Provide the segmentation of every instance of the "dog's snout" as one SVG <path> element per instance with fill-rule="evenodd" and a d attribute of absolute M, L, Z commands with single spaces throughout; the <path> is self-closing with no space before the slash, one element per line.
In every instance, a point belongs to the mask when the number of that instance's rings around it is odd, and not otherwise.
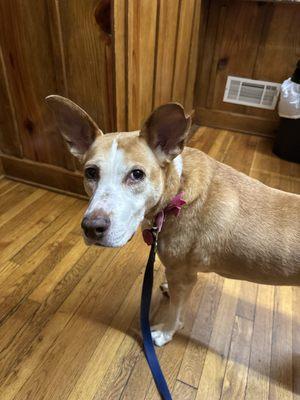
<path fill-rule="evenodd" d="M 90 216 L 85 216 L 82 221 L 81 226 L 85 234 L 89 239 L 96 240 L 102 238 L 105 233 L 108 229 L 110 225 L 110 219 L 108 215 L 104 215 Z"/>

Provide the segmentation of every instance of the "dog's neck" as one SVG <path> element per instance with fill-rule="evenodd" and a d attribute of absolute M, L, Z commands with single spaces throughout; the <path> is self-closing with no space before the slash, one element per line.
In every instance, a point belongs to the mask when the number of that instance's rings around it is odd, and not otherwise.
<path fill-rule="evenodd" d="M 210 157 L 203 153 L 190 148 L 185 148 L 182 154 L 178 156 L 169 164 L 164 169 L 164 188 L 163 193 L 159 201 L 155 207 L 149 211 L 145 217 L 146 220 L 153 221 L 154 217 L 170 203 L 174 196 L 181 192 L 184 193 L 183 198 L 187 205 L 192 204 L 196 198 L 199 202 L 204 204 L 209 192 L 210 184 L 212 181 L 215 168 L 212 164 Z"/>
<path fill-rule="evenodd" d="M 155 207 L 149 211 L 145 217 L 147 220 L 151 220 L 162 210 L 167 206 L 176 195 L 180 192 L 181 188 L 181 180 L 183 169 L 183 163 L 182 156 L 178 155 L 175 159 L 164 168 L 164 188 L 163 193 L 159 201 Z"/>

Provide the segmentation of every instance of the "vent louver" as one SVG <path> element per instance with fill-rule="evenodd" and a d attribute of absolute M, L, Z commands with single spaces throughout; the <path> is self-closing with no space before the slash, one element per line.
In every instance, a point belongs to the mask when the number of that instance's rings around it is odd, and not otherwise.
<path fill-rule="evenodd" d="M 223 100 L 225 102 L 250 106 L 268 109 L 274 109 L 276 105 L 281 85 L 277 83 L 249 79 L 231 76 L 228 76 Z"/>

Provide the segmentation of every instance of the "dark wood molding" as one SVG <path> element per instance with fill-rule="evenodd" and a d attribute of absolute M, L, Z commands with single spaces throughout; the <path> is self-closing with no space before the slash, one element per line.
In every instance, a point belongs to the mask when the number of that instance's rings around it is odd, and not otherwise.
<path fill-rule="evenodd" d="M 229 112 L 211 109 L 201 108 L 203 107 L 197 107 L 194 117 L 194 123 L 202 126 L 206 126 L 243 132 L 246 133 L 253 134 L 270 137 L 274 137 L 278 124 L 278 120 L 270 120 L 252 115 L 248 115 Z"/>
<path fill-rule="evenodd" d="M 72 172 L 62 168 L 53 165 L 31 161 L 26 159 L 21 159 L 11 156 L 0 154 L 0 162 L 2 162 L 5 177 L 17 180 L 22 181 L 68 194 L 71 194 L 82 197 L 87 198 L 84 188 L 82 175 L 78 172 Z"/>
<path fill-rule="evenodd" d="M 0 157 L 0 176 L 1 178 L 4 174 L 4 172 L 2 162 Z"/>

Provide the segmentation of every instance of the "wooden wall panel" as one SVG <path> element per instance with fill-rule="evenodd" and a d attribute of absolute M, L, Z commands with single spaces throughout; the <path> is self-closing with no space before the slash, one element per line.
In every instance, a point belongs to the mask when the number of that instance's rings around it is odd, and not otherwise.
<path fill-rule="evenodd" d="M 110 107 L 110 100 L 112 84 L 109 80 L 112 80 L 112 75 L 107 73 L 114 66 L 110 64 L 108 69 L 106 64 L 111 63 L 110 51 L 112 53 L 112 45 L 110 36 L 104 32 L 101 27 L 97 22 L 97 7 L 100 3 L 99 0 L 66 0 L 59 2 L 59 8 L 62 36 L 62 40 L 64 51 L 67 86 L 68 94 L 71 99 L 79 104 L 90 114 L 104 132 L 109 132 L 113 130 L 115 124 L 113 111 Z"/>
<path fill-rule="evenodd" d="M 140 128 L 141 121 L 145 119 L 152 109 L 153 93 L 154 67 L 155 59 L 156 30 L 157 8 L 157 0 L 138 1 L 134 0 L 128 0 L 127 35 L 127 77 L 128 91 L 127 95 L 128 111 L 128 129 L 132 130 Z"/>
<path fill-rule="evenodd" d="M 14 0 L 0 3 L 0 19 L 2 58 L 2 68 L 0 72 L 0 99 L 3 105 L 0 111 L 0 146 L 5 173 L 28 180 L 31 173 L 33 182 L 55 186 L 60 189 L 70 190 L 73 183 L 75 193 L 80 192 L 77 185 L 80 166 L 68 152 L 57 130 L 51 114 L 44 104 L 44 96 L 55 93 L 69 97 L 85 109 L 105 132 L 138 129 L 154 107 L 169 101 L 178 101 L 187 106 L 188 112 L 193 106 L 200 22 L 201 0 L 46 0 Z M 55 173 L 59 178 L 55 184 Z"/>
<path fill-rule="evenodd" d="M 116 127 L 118 131 L 128 131 L 127 122 L 127 105 L 126 101 L 127 93 L 127 82 L 126 78 L 127 74 L 127 65 L 126 61 L 127 59 L 126 55 L 127 51 L 127 40 L 126 36 L 127 28 L 127 2 L 120 0 L 114 0 L 113 17 L 113 32 L 114 42 L 113 40 L 114 47 L 115 85 L 115 105 Z"/>
<path fill-rule="evenodd" d="M 4 153 L 20 157 L 22 155 L 22 151 L 17 128 L 15 117 L 14 109 L 12 104 L 12 100 L 10 94 L 7 80 L 5 64 L 4 65 L 3 54 L 0 46 L 0 150 Z"/>
<path fill-rule="evenodd" d="M 223 12 L 220 13 L 218 26 L 220 27 L 216 39 L 216 47 L 212 65 L 213 74 L 215 70 L 215 79 L 211 82 L 206 102 L 206 106 L 210 108 L 245 113 L 246 106 L 238 106 L 228 103 L 223 103 L 223 98 L 225 85 L 229 70 L 232 75 L 252 77 L 256 61 L 257 50 L 260 43 L 261 32 L 264 21 L 265 8 L 257 6 L 253 7 L 253 3 L 248 2 L 244 2 L 242 7 L 238 6 L 227 6 L 223 17 Z"/>
<path fill-rule="evenodd" d="M 289 77 L 294 70 L 297 60 L 300 59 L 300 4 L 296 5 L 290 4 L 276 4 L 276 6 L 272 5 L 267 6 L 266 20 L 262 32 L 261 41 L 257 53 L 257 57 L 255 67 L 253 73 L 253 78 L 278 82 L 282 82 Z M 255 109 L 255 115 L 267 118 L 271 114 L 267 110 Z M 252 114 L 253 112 L 248 106 L 246 114 Z M 277 117 L 273 115 L 274 119 Z"/>
<path fill-rule="evenodd" d="M 189 0 L 180 2 L 179 18 L 178 31 L 176 45 L 176 51 L 175 66 L 173 87 L 172 98 L 173 101 L 177 101 L 184 104 L 185 98 L 185 92 L 187 81 L 189 59 L 190 53 L 192 32 L 193 26 L 193 18 L 195 7 L 195 0 Z"/>
<path fill-rule="evenodd" d="M 186 84 L 184 104 L 187 111 L 193 110 L 194 106 L 195 88 L 197 69 L 197 64 L 199 52 L 199 39 L 201 34 L 200 27 L 202 30 L 202 24 L 203 20 L 201 12 L 201 0 L 196 0 L 194 9 L 192 33 L 190 46 L 190 50 L 188 59 L 187 80 Z"/>
<path fill-rule="evenodd" d="M 248 132 L 273 135 L 278 123 L 277 111 L 265 110 L 222 102 L 228 74 L 232 75 L 276 82 L 281 82 L 289 76 L 293 71 L 300 54 L 300 4 L 282 4 L 234 0 L 212 1 L 205 0 L 203 6 L 207 12 L 205 18 L 206 29 L 201 41 L 202 50 L 198 50 L 200 57 L 195 101 L 196 117 L 199 122 L 225 128 L 242 130 Z"/>
<path fill-rule="evenodd" d="M 6 2 L 0 2 L 0 8 L 1 44 L 6 71 L 16 117 L 24 157 L 38 161 L 57 165 L 72 169 L 73 161 L 66 151 L 62 151 L 63 143 L 59 135 L 54 129 L 53 125 L 49 124 L 48 113 L 43 103 L 44 97 L 50 93 L 56 93 L 56 85 L 54 69 L 52 58 L 52 49 L 48 18 L 47 5 L 45 1 L 32 2 L 28 1 L 13 0 Z"/>
<path fill-rule="evenodd" d="M 155 79 L 154 96 L 154 107 L 169 101 L 172 97 L 174 77 L 176 50 L 176 45 L 178 33 L 178 22 L 180 13 L 179 0 L 166 0 L 159 2 L 158 17 L 156 59 Z M 172 20 L 172 24 L 168 22 Z"/>
<path fill-rule="evenodd" d="M 138 129 L 143 121 L 154 107 L 169 101 L 177 101 L 183 103 L 190 111 L 193 105 L 194 90 L 199 47 L 198 43 L 200 22 L 201 0 L 146 0 L 139 2 L 135 0 L 129 0 L 125 2 L 121 0 L 114 0 L 114 45 L 116 77 L 116 99 L 117 125 L 119 130 Z"/>

